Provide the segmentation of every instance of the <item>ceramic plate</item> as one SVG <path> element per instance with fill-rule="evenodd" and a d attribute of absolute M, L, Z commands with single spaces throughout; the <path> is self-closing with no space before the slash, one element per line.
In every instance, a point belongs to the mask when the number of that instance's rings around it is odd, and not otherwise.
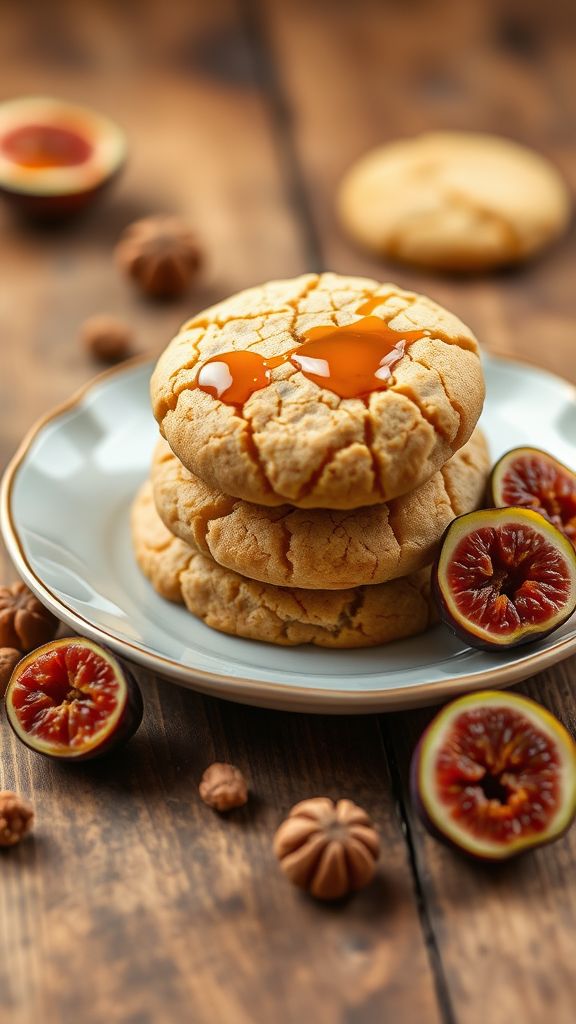
<path fill-rule="evenodd" d="M 119 654 L 194 689 L 238 701 L 285 709 L 342 712 L 394 709 L 432 702 L 480 687 L 509 685 L 546 667 L 576 651 L 576 617 L 540 643 L 514 652 L 489 654 L 471 650 L 439 626 L 420 637 L 369 650 L 333 651 L 312 647 L 284 648 L 221 635 L 155 594 L 134 563 L 129 536 L 129 507 L 133 494 L 146 475 L 157 434 L 147 395 L 151 364 L 130 364 L 103 376 L 43 420 L 28 435 L 4 476 L 2 500 L 2 529 L 17 570 L 42 601 L 74 630 L 106 643 Z M 488 401 L 481 421 L 495 458 L 513 446 L 531 444 L 548 449 L 569 465 L 576 464 L 576 393 L 569 384 L 542 371 L 507 361 L 485 358 Z"/>

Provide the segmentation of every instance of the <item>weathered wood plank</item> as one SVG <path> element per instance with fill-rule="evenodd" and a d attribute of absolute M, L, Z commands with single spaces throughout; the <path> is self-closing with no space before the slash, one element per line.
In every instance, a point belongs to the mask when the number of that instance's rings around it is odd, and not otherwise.
<path fill-rule="evenodd" d="M 97 765 L 59 766 L 23 752 L 2 728 L 2 785 L 17 785 L 34 797 L 38 813 L 37 837 L 2 860 L 0 918 L 5 950 L 0 962 L 0 982 L 6 1007 L 31 1017 L 35 998 L 40 1018 L 50 1024 L 73 1016 L 89 1023 L 104 1020 L 175 1020 L 188 1009 L 195 1021 L 295 1021 L 309 1019 L 328 1024 L 337 1020 L 371 1021 L 402 1016 L 434 1022 L 437 1017 L 428 963 L 420 937 L 404 842 L 393 804 L 376 719 L 293 716 L 218 703 L 168 685 L 146 686 L 146 724 L 127 750 Z M 383 864 L 375 884 L 343 908 L 324 907 L 293 891 L 276 867 L 270 840 L 283 812 L 300 797 L 317 794 L 350 795 L 372 812 L 383 837 Z M 239 765 L 251 782 L 255 796 L 250 806 L 224 821 L 199 802 L 195 789 L 201 772 L 213 757 L 229 759 Z"/>
<path fill-rule="evenodd" d="M 359 153 L 388 139 L 433 128 L 475 128 L 508 134 L 549 154 L 561 166 L 572 185 L 576 184 L 575 95 L 566 85 L 576 57 L 575 14 L 559 3 L 543 9 L 531 4 L 459 4 L 446 0 L 431 9 L 429 4 L 349 4 L 295 1 L 288 7 L 279 1 L 260 5 L 261 22 L 276 55 L 277 74 L 291 112 L 297 149 L 324 264 L 341 272 L 368 274 L 428 292 L 471 323 L 483 343 L 492 350 L 530 361 L 576 380 L 573 346 L 573 232 L 539 261 L 524 270 L 464 280 L 437 276 L 380 262 L 356 250 L 341 233 L 334 211 L 335 193 L 341 174 Z M 489 1020 L 495 1024 L 517 1018 L 537 1024 L 547 1017 L 566 1024 L 573 1019 L 573 936 L 576 926 L 575 831 L 558 843 L 506 868 L 475 867 L 427 837 L 414 817 L 406 789 L 411 751 L 432 711 L 384 717 L 381 722 L 384 743 L 391 759 L 395 792 L 409 821 L 408 836 L 413 852 L 416 884 L 445 1016 L 466 1024 Z M 576 658 L 528 683 L 524 689 L 575 728 L 576 710 L 573 687 Z"/>
<path fill-rule="evenodd" d="M 325 719 L 273 714 L 208 700 L 146 676 L 146 715 L 142 730 L 126 750 L 101 764 L 63 767 L 27 753 L 12 737 L 4 718 L 0 724 L 0 786 L 15 787 L 35 799 L 38 821 L 34 839 L 0 858 L 0 986 L 3 1007 L 15 1024 L 118 1021 L 253 1024 L 257 1021 L 369 1022 L 391 1018 L 440 1022 L 435 989 L 418 918 L 407 851 L 387 775 L 386 759 L 375 719 Z M 290 142 L 262 74 L 262 59 L 234 5 L 223 0 L 207 5 L 147 3 L 121 6 L 62 4 L 65 15 L 55 34 L 47 9 L 9 5 L 0 42 L 0 91 L 13 94 L 45 90 L 82 99 L 114 114 L 128 129 L 133 154 L 126 175 L 98 210 L 74 227 L 49 233 L 24 230 L 3 216 L 1 262 L 3 459 L 9 455 L 32 420 L 90 376 L 94 368 L 76 345 L 76 329 L 85 315 L 104 310 L 122 314 L 137 326 L 142 346 L 159 351 L 184 316 L 235 289 L 272 276 L 299 273 L 313 262 L 309 232 L 301 230 L 296 168 L 287 168 L 282 156 Z M 372 811 L 383 836 L 383 867 L 374 885 L 343 909 L 319 906 L 291 889 L 274 864 L 270 838 L 282 815 L 297 799 L 321 793 L 351 796 Z M 188 300 L 173 307 L 142 303 L 117 276 L 110 250 L 121 227 L 136 214 L 172 208 L 190 216 L 204 241 L 208 262 L 205 276 Z M 200 803 L 195 790 L 203 768 L 215 757 L 232 759 L 248 774 L 255 796 L 248 807 L 225 822 Z"/>
<path fill-rule="evenodd" d="M 576 833 L 574 829 L 554 844 L 505 865 L 476 865 L 429 837 L 415 816 L 407 788 L 410 758 L 418 737 L 433 712 L 429 710 L 406 715 L 388 716 L 380 721 L 386 749 L 397 759 L 392 774 L 408 820 L 408 834 L 414 850 L 416 868 L 426 903 L 426 912 L 440 956 L 456 1019 L 464 1024 L 482 1024 L 489 1017 L 491 1024 L 502 1024 L 521 1014 L 526 1024 L 539 1024 L 548 1018 L 559 1024 L 570 1024 L 574 1016 L 574 932 L 576 925 L 576 888 L 574 884 L 574 866 L 576 862 Z M 576 668 L 574 657 L 524 684 L 519 690 L 550 709 L 576 735 L 576 709 L 573 684 Z"/>
<path fill-rule="evenodd" d="M 529 361 L 576 381 L 576 366 L 573 356 L 573 300 L 571 279 L 576 241 L 574 230 L 542 258 L 522 270 L 462 279 L 430 274 L 376 259 L 356 249 L 340 230 L 335 213 L 335 197 L 339 180 L 350 164 L 367 149 L 392 139 L 434 129 L 483 130 L 508 135 L 549 155 L 576 189 L 576 96 L 569 79 L 573 73 L 576 30 L 574 11 L 558 1 L 545 9 L 534 4 L 464 3 L 447 0 L 431 5 L 422 0 L 408 4 L 346 3 L 271 0 L 260 5 L 263 30 L 271 40 L 280 83 L 285 90 L 299 156 L 307 181 L 307 197 L 317 232 L 324 265 L 339 272 L 357 273 L 400 282 L 406 287 L 426 291 L 470 323 L 487 349 Z"/>

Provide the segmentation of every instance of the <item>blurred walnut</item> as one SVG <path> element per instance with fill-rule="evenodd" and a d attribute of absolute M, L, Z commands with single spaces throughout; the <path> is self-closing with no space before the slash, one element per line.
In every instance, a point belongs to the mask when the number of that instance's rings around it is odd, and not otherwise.
<path fill-rule="evenodd" d="M 188 288 L 201 263 L 200 251 L 194 234 L 187 224 L 175 216 L 157 215 L 137 221 L 125 229 L 116 247 L 116 258 L 120 269 L 136 283 L 146 295 L 162 298 L 174 298 L 184 293 Z"/>
<path fill-rule="evenodd" d="M 6 847 L 15 845 L 21 841 L 31 830 L 34 818 L 34 812 L 32 807 L 27 801 L 10 791 L 0 791 L 0 847 Z"/>
<path fill-rule="evenodd" d="M 238 768 L 228 763 L 216 762 L 209 766 L 203 774 L 199 787 L 200 798 L 209 806 L 219 811 L 226 811 L 246 804 L 248 797 L 247 785 L 243 775 Z"/>
<path fill-rule="evenodd" d="M 85 347 L 92 356 L 104 362 L 113 363 L 122 361 L 129 356 L 132 350 L 134 338 L 131 328 L 121 320 L 106 314 L 98 314 L 87 319 L 81 327 L 81 338 Z"/>
<path fill-rule="evenodd" d="M 287 819 L 279 827 L 274 838 L 274 849 L 282 870 L 293 884 L 308 890 L 315 897 L 328 900 L 340 898 L 349 892 L 361 889 L 369 883 L 374 875 L 379 852 L 379 838 L 369 817 L 361 808 L 348 799 L 341 799 L 336 804 L 329 798 L 320 797 L 302 801 L 292 808 Z"/>
<path fill-rule="evenodd" d="M 22 657 L 22 652 L 12 647 L 0 647 L 0 698 L 4 695 L 9 680 L 15 666 Z"/>
<path fill-rule="evenodd" d="M 50 641 L 55 635 L 58 625 L 58 619 L 43 606 L 23 582 L 19 581 L 9 586 L 0 586 L 0 648 L 14 648 L 23 652 L 27 652 Z"/>

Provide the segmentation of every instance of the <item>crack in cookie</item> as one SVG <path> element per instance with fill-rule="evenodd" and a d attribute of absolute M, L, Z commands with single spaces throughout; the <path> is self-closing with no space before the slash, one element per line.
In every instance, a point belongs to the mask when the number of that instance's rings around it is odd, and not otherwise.
<path fill-rule="evenodd" d="M 132 539 L 137 562 L 158 593 L 176 602 L 183 603 L 192 614 L 214 629 L 236 636 L 288 646 L 310 643 L 321 647 L 348 648 L 375 646 L 415 635 L 427 629 L 436 619 L 429 588 L 429 569 L 424 569 L 409 577 L 378 585 L 332 591 L 277 587 L 246 579 L 198 553 L 168 532 L 156 513 L 149 482 L 137 496 L 132 512 Z"/>
<path fill-rule="evenodd" d="M 428 299 L 390 284 L 326 273 L 249 289 L 189 321 L 158 361 L 151 383 L 152 405 L 162 433 L 180 460 L 210 485 L 237 498 L 271 506 L 291 503 L 304 508 L 355 508 L 390 500 L 424 483 L 467 441 L 480 414 L 485 393 L 476 339 L 458 319 Z M 360 398 L 343 398 L 312 381 L 290 362 L 271 371 L 269 383 L 252 393 L 242 409 L 230 406 L 196 387 L 199 364 L 226 351 L 251 351 L 273 360 L 302 344 L 305 332 L 332 324 L 337 328 L 358 322 L 358 308 L 368 299 L 379 319 L 396 331 L 425 331 L 428 335 L 412 343 L 408 358 L 401 358 L 385 388 Z"/>
<path fill-rule="evenodd" d="M 489 469 L 489 456 L 483 436 L 477 430 L 470 441 L 433 478 L 414 492 L 390 502 L 354 510 L 304 510 L 290 506 L 270 507 L 228 498 L 185 469 L 163 441 L 158 446 L 152 463 L 151 478 L 156 509 L 170 532 L 221 565 L 253 579 L 278 586 L 294 585 L 300 589 L 337 589 L 383 582 L 414 572 L 434 559 L 440 537 L 452 519 L 481 505 Z"/>

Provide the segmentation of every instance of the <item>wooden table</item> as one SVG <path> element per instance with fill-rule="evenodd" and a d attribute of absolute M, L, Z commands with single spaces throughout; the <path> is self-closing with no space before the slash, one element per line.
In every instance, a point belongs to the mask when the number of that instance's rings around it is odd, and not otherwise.
<path fill-rule="evenodd" d="M 140 672 L 146 700 L 145 724 L 127 750 L 94 766 L 61 766 L 25 752 L 1 721 L 0 783 L 30 795 L 38 811 L 35 838 L 0 858 L 0 1017 L 8 1022 L 255 1024 L 378 1024 L 385 1021 L 443 1024 L 573 1024 L 575 987 L 576 830 L 555 845 L 506 867 L 475 867 L 426 836 L 405 793 L 410 753 L 431 712 L 334 718 L 272 713 L 205 698 Z M 2 458 L 6 461 L 31 422 L 96 371 L 76 341 L 82 318 L 101 310 L 126 315 L 138 331 L 140 348 L 158 352 L 185 316 L 245 285 L 323 267 L 393 279 L 428 292 L 471 324 L 488 349 L 526 359 L 574 379 L 574 235 L 526 270 L 461 281 L 380 265 L 352 248 L 334 222 L 335 183 L 354 157 L 381 140 L 437 126 L 503 131 L 550 154 L 576 187 L 576 37 L 573 5 L 560 2 L 358 2 L 354 0 L 211 0 L 211 4 L 181 0 L 116 4 L 14 3 L 2 4 L 0 94 L 50 92 L 92 103 L 124 123 L 130 139 L 131 161 L 122 181 L 93 215 L 61 232 L 24 229 L 2 214 L 0 272 Z M 344 906 L 320 906 L 291 889 L 275 867 L 270 838 L 283 813 L 297 800 L 312 794 L 347 795 L 369 809 L 383 837 L 383 850 L 377 883 Z M 146 305 L 118 277 L 110 252 L 121 228 L 139 214 L 177 210 L 195 222 L 207 255 L 207 270 L 196 292 L 177 306 Z M 195 788 L 205 766 L 215 758 L 236 762 L 250 779 L 254 798 L 245 810 L 223 821 L 200 803 Z M 521 686 L 574 729 L 576 658 Z"/>

